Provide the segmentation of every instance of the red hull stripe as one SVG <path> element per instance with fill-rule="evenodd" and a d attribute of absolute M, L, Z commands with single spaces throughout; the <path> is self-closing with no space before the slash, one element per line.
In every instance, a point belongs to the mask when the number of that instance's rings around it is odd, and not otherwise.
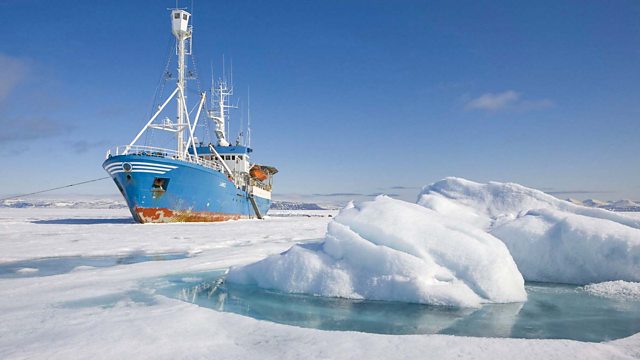
<path fill-rule="evenodd" d="M 145 208 L 135 207 L 136 222 L 145 223 L 156 223 L 179 222 L 218 222 L 230 220 L 235 220 L 245 218 L 250 218 L 250 216 L 235 214 L 230 214 L 215 212 L 202 212 L 186 210 L 171 210 L 167 208 Z"/>

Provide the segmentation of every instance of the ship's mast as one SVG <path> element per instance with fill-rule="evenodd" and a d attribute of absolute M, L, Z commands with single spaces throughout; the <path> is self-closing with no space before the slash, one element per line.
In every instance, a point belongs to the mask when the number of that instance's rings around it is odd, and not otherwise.
<path fill-rule="evenodd" d="M 179 89 L 176 100 L 177 100 L 177 148 L 178 156 L 182 158 L 185 153 L 184 130 L 186 126 L 186 119 L 188 116 L 186 108 L 186 92 L 185 63 L 185 56 L 191 53 L 191 43 L 192 29 L 189 25 L 189 21 L 191 14 L 184 10 L 180 9 L 174 9 L 171 14 L 172 20 L 172 32 L 176 39 L 177 45 L 177 56 L 178 64 L 177 73 L 178 71 L 177 86 Z"/>
<path fill-rule="evenodd" d="M 217 106 L 217 112 L 213 110 L 209 112 L 209 117 L 214 120 L 216 127 L 215 131 L 219 146 L 228 146 L 229 144 L 228 139 L 227 141 L 228 135 L 226 130 L 227 122 L 227 113 L 226 109 L 233 108 L 228 102 L 227 97 L 233 95 L 233 88 L 228 86 L 226 80 L 223 78 L 218 81 L 218 85 L 217 89 L 211 89 L 215 96 L 212 96 L 212 102 L 215 108 Z M 214 99 L 217 100 L 217 104 L 213 103 Z"/>
<path fill-rule="evenodd" d="M 142 129 L 125 149 L 123 153 L 127 154 L 133 147 L 147 129 L 156 129 L 175 133 L 177 138 L 177 155 L 181 160 L 192 156 L 187 153 L 187 149 L 191 146 L 193 151 L 193 156 L 198 157 L 194 134 L 200 115 L 206 100 L 206 93 L 201 93 L 198 108 L 192 125 L 190 119 L 186 101 L 186 83 L 185 70 L 186 66 L 185 55 L 191 55 L 192 47 L 192 28 L 189 24 L 191 14 L 182 9 L 173 9 L 171 12 L 172 26 L 172 32 L 176 39 L 176 51 L 178 58 L 178 75 L 176 88 L 157 110 Z M 173 124 L 169 119 L 160 124 L 153 123 L 167 105 L 175 96 L 177 104 L 177 123 Z M 186 136 L 187 140 L 185 144 L 185 129 L 187 132 Z"/>

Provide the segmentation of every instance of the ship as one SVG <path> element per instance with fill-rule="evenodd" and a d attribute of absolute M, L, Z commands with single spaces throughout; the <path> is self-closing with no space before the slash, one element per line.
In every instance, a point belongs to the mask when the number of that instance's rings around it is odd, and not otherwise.
<path fill-rule="evenodd" d="M 187 70 L 187 56 L 191 55 L 192 49 L 193 28 L 190 23 L 192 14 L 184 9 L 170 9 L 172 35 L 175 36 L 177 75 L 169 80 L 175 80 L 175 88 L 155 110 L 149 120 L 128 145 L 117 146 L 108 150 L 102 166 L 111 177 L 124 198 L 135 221 L 141 223 L 186 222 L 213 222 L 253 218 L 262 219 L 270 207 L 273 177 L 278 171 L 275 167 L 251 163 L 252 150 L 250 146 L 250 125 L 248 126 L 249 142 L 238 139 L 232 145 L 228 140 L 229 128 L 227 122 L 230 110 L 229 96 L 233 95 L 233 86 L 223 76 L 216 85 L 212 80 L 209 103 L 207 100 L 207 91 L 199 92 L 199 100 L 191 108 L 187 103 L 187 81 L 193 79 L 193 70 Z M 155 146 L 149 142 L 150 135 L 145 137 L 145 142 L 141 144 L 143 134 L 158 130 L 169 137 L 171 146 Z M 196 134 L 202 127 L 214 129 L 208 143 L 198 140 Z M 172 100 L 176 102 L 176 112 L 169 117 L 161 117 Z M 208 122 L 208 127 L 201 125 Z"/>

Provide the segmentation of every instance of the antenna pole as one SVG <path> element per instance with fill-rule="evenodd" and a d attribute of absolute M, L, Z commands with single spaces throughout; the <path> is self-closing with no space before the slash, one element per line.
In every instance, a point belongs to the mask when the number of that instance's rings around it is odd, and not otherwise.
<path fill-rule="evenodd" d="M 250 105 L 250 88 L 248 85 L 247 100 L 247 131 L 246 142 L 246 146 L 249 147 L 251 146 L 251 126 Z"/>
<path fill-rule="evenodd" d="M 225 139 L 228 138 L 227 133 L 227 126 L 225 110 L 225 96 L 223 88 L 223 82 L 219 83 L 219 103 L 220 119 L 222 123 L 222 131 Z"/>

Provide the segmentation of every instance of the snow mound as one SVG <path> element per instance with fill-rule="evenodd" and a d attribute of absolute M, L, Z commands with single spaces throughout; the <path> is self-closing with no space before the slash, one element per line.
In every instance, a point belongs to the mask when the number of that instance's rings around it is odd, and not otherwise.
<path fill-rule="evenodd" d="M 640 301 L 640 282 L 627 282 L 619 280 L 588 285 L 584 287 L 585 291 L 589 292 L 595 295 L 612 298 L 618 298 L 624 300 L 635 300 Z"/>
<path fill-rule="evenodd" d="M 556 282 L 576 284 L 583 284 L 613 280 L 640 281 L 640 230 L 609 220 L 584 216 L 550 209 L 530 210 L 524 216 L 494 229 L 491 233 L 505 242 L 524 277 L 529 281 Z"/>
<path fill-rule="evenodd" d="M 409 302 L 466 307 L 475 307 L 488 302 L 517 302 L 526 300 L 523 279 L 504 244 L 490 234 L 417 205 L 378 195 L 375 200 L 356 205 L 350 204 L 329 224 L 325 240 L 319 243 L 296 245 L 285 252 L 245 266 L 231 268 L 226 281 L 295 293 L 305 293 L 322 296 Z"/>
<path fill-rule="evenodd" d="M 424 187 L 418 199 L 418 204 L 451 218 L 466 222 L 484 230 L 498 238 L 506 244 L 525 279 L 529 281 L 556 282 L 578 284 L 585 284 L 615 280 L 640 281 L 640 220 L 601 209 L 589 208 L 558 199 L 543 192 L 516 184 L 492 182 L 481 184 L 458 178 L 448 178 L 434 184 Z"/>
<path fill-rule="evenodd" d="M 606 219 L 632 227 L 640 229 L 640 221 L 602 209 L 585 207 L 562 200 L 538 190 L 529 188 L 513 183 L 490 182 L 486 184 L 477 183 L 461 178 L 450 177 L 433 184 L 424 187 L 418 198 L 418 204 L 437 211 L 443 214 L 458 217 L 486 229 L 514 219 L 532 209 L 552 209 L 594 218 Z"/>

